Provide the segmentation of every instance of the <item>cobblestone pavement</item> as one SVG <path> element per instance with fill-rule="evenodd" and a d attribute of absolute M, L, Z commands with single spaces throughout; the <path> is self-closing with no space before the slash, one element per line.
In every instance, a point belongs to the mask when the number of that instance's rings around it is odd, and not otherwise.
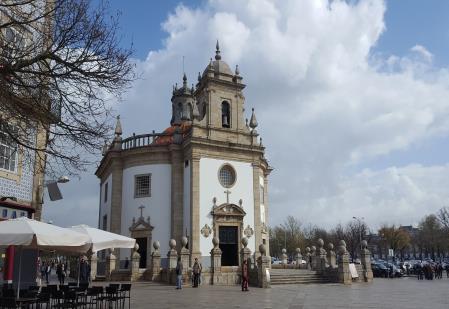
<path fill-rule="evenodd" d="M 249 292 L 241 292 L 238 286 L 233 287 L 203 286 L 197 289 L 187 287 L 181 290 L 176 290 L 174 286 L 161 285 L 150 283 L 133 283 L 131 308 L 135 309 L 148 308 L 253 308 L 261 309 L 270 308 L 284 308 L 299 309 L 314 308 L 318 309 L 327 308 L 386 308 L 390 309 L 413 308 L 419 309 L 428 308 L 437 309 L 441 308 L 449 309 L 449 279 L 426 281 L 419 281 L 412 277 L 399 279 L 376 279 L 372 284 L 358 283 L 348 286 L 337 284 L 305 285 L 296 285 L 274 286 L 270 289 L 251 288 Z"/>

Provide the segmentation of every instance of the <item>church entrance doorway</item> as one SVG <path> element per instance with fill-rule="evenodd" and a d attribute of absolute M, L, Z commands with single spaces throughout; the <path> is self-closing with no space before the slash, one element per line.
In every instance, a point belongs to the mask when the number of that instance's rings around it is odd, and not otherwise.
<path fill-rule="evenodd" d="M 238 253 L 238 246 L 239 242 L 238 237 L 238 226 L 219 226 L 219 247 L 222 251 L 222 255 L 221 266 L 239 266 Z"/>
<path fill-rule="evenodd" d="M 139 268 L 146 268 L 147 254 L 147 239 L 146 237 L 144 238 L 136 238 L 136 243 L 138 244 L 139 248 L 137 252 L 140 254 Z"/>

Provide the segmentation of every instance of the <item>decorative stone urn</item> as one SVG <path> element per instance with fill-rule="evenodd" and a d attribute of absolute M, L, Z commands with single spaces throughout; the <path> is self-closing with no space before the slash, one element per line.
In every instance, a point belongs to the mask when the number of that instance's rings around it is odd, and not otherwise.
<path fill-rule="evenodd" d="M 282 257 L 282 263 L 283 265 L 287 265 L 288 263 L 288 257 L 286 253 L 287 253 L 287 251 L 284 247 L 282 250 L 282 254 L 281 259 Z"/>

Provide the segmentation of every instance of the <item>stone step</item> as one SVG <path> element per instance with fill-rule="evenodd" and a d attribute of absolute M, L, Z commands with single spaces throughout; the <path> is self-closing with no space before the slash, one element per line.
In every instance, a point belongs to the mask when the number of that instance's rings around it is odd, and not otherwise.
<path fill-rule="evenodd" d="M 302 269 L 271 269 L 270 273 L 271 285 L 294 284 L 319 284 L 330 283 L 330 281 L 318 274 L 314 271 Z"/>

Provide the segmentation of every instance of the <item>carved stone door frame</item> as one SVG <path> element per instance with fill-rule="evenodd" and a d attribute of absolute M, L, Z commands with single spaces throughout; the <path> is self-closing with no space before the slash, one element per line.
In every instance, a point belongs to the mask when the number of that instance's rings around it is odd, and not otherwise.
<path fill-rule="evenodd" d="M 146 221 L 143 216 L 139 217 L 137 221 L 133 217 L 133 222 L 130 228 L 129 229 L 132 238 L 147 238 L 146 257 L 146 268 L 149 268 L 151 265 L 151 259 L 152 237 L 152 231 L 154 228 L 150 223 L 150 217 L 148 217 Z"/>
<path fill-rule="evenodd" d="M 219 238 L 219 230 L 220 226 L 232 226 L 237 227 L 238 235 L 238 243 L 237 245 L 239 249 L 237 255 L 239 253 L 241 246 L 241 240 L 244 227 L 243 219 L 246 213 L 240 206 L 233 204 L 225 203 L 218 206 L 215 206 L 211 212 L 213 219 L 213 224 L 212 229 L 215 237 Z M 238 258 L 238 262 L 240 267 L 240 258 Z"/>

